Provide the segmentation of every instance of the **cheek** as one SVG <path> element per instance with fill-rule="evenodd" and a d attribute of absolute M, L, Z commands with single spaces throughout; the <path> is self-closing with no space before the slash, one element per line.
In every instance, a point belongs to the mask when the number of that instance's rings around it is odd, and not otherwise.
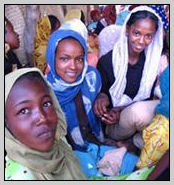
<path fill-rule="evenodd" d="M 78 72 L 81 73 L 82 73 L 84 66 L 84 62 L 83 64 L 79 64 L 78 68 Z"/>
<path fill-rule="evenodd" d="M 146 41 L 146 47 L 150 45 L 152 41 L 153 40 L 148 41 L 150 40 Z"/>
<path fill-rule="evenodd" d="M 20 140 L 22 139 L 20 138 L 25 138 L 26 134 L 29 135 L 27 134 L 31 135 L 31 129 L 32 131 L 31 126 L 31 120 L 29 119 L 26 120 L 26 119 L 23 120 L 15 119 L 10 120 L 14 122 L 13 123 L 9 122 L 8 122 L 7 126 L 14 136 Z"/>
<path fill-rule="evenodd" d="M 58 60 L 56 60 L 56 66 L 55 64 L 56 68 L 57 69 L 55 69 L 58 75 L 59 74 L 60 74 L 64 71 L 65 67 L 66 66 L 62 65 L 62 63 Z"/>
<path fill-rule="evenodd" d="M 55 109 L 50 109 L 52 110 L 47 111 L 48 119 L 50 123 L 57 125 L 58 117 L 56 112 Z"/>

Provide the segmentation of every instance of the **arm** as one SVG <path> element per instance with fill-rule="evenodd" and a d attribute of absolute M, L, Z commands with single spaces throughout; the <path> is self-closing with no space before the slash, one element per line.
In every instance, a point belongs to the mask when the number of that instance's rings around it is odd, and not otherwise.
<path fill-rule="evenodd" d="M 100 93 L 97 98 L 94 105 L 94 110 L 95 114 L 99 117 L 102 117 L 106 112 L 107 114 L 107 107 L 108 107 L 110 103 L 108 97 L 105 93 Z"/>
<path fill-rule="evenodd" d="M 95 101 L 94 108 L 94 112 L 95 112 L 97 116 L 101 117 L 103 114 L 107 112 L 107 110 L 108 106 L 112 107 L 112 104 L 110 99 L 109 90 L 110 86 L 111 86 L 115 79 L 114 78 L 112 67 L 112 51 L 100 58 L 98 63 L 97 68 L 99 72 L 101 77 L 102 87 L 100 92 L 98 96 Z"/>

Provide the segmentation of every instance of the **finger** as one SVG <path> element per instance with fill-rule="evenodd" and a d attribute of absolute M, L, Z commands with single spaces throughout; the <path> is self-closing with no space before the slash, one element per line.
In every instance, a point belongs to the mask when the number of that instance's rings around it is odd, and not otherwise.
<path fill-rule="evenodd" d="M 102 119 L 102 123 L 103 122 L 106 124 L 115 124 L 113 122 L 103 117 Z"/>
<path fill-rule="evenodd" d="M 108 124 L 114 124 L 115 123 L 115 119 L 114 119 L 108 115 L 105 117 L 106 116 L 102 116 L 102 121 L 107 123 Z"/>
<path fill-rule="evenodd" d="M 98 110 L 100 115 L 104 115 L 102 114 L 106 113 L 106 109 L 107 111 L 106 106 L 106 105 L 102 103 L 104 102 L 100 101 L 100 103 L 98 105 Z"/>
<path fill-rule="evenodd" d="M 94 105 L 94 108 L 93 108 L 96 115 L 99 116 L 100 116 L 100 114 L 98 108 L 98 102 L 96 101 Z"/>

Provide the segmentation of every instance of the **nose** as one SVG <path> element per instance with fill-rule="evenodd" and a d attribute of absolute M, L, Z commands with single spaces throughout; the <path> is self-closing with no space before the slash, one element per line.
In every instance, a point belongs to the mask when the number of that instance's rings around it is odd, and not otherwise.
<path fill-rule="evenodd" d="M 144 36 L 141 36 L 139 40 L 140 45 L 141 44 L 144 44 L 145 42 Z"/>
<path fill-rule="evenodd" d="M 74 59 L 71 59 L 70 63 L 70 67 L 71 69 L 75 69 L 76 68 L 76 64 Z"/>
<path fill-rule="evenodd" d="M 15 33 L 16 37 L 19 37 L 19 35 L 16 31 Z"/>
<path fill-rule="evenodd" d="M 41 109 L 40 109 L 36 111 L 35 114 L 35 122 L 38 127 L 40 124 L 46 124 L 46 119 L 47 121 L 45 112 Z"/>

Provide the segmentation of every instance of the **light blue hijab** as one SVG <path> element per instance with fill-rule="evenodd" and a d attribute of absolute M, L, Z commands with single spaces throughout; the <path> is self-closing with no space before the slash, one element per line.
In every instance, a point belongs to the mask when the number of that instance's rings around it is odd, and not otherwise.
<path fill-rule="evenodd" d="M 80 145 L 81 147 L 85 146 L 88 142 L 84 140 L 81 134 L 79 126 L 79 121 L 78 121 L 74 99 L 80 90 L 81 91 L 84 104 L 90 127 L 95 136 L 101 141 L 103 141 L 103 135 L 100 122 L 94 113 L 92 108 L 93 106 L 93 102 L 95 101 L 96 97 L 100 91 L 101 85 L 101 80 L 98 70 L 88 65 L 87 60 L 87 30 L 85 25 L 81 21 L 77 19 L 73 19 L 73 20 L 66 22 L 56 31 L 51 35 L 48 43 L 46 55 L 49 69 L 48 75 L 47 73 L 46 78 L 50 85 L 53 89 L 66 116 L 67 126 L 68 133 L 70 134 L 74 141 L 76 145 Z M 55 52 L 59 42 L 63 39 L 70 36 L 78 40 L 81 45 L 84 49 L 84 67 L 82 73 L 78 77 L 76 81 L 72 83 L 68 83 L 63 80 L 56 72 L 55 67 Z"/>

